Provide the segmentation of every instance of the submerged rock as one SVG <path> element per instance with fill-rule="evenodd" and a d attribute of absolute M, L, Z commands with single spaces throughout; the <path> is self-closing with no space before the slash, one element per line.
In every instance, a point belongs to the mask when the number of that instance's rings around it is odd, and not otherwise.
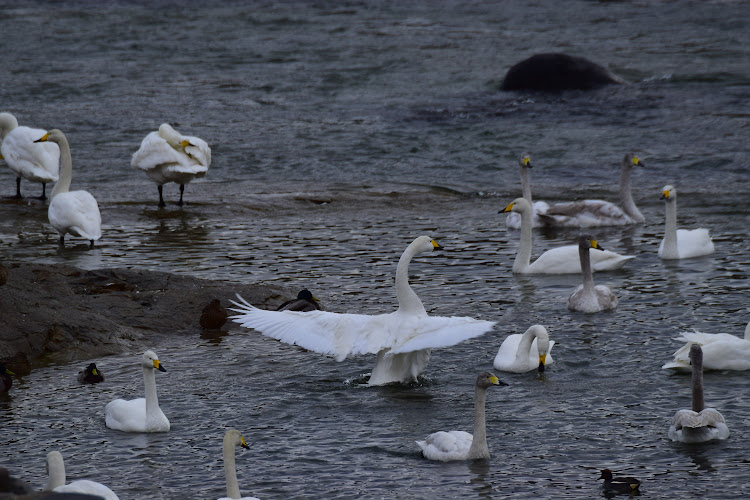
<path fill-rule="evenodd" d="M 584 58 L 558 53 L 544 53 L 535 55 L 516 64 L 508 70 L 501 85 L 501 90 L 507 91 L 522 90 L 545 91 L 550 92 L 566 90 L 590 90 L 610 84 L 621 84 L 625 81 L 605 68 Z"/>

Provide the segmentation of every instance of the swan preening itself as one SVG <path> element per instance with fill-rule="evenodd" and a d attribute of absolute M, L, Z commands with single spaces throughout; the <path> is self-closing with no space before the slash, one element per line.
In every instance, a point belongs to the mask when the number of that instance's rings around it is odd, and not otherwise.
<path fill-rule="evenodd" d="M 625 225 L 644 222 L 645 219 L 633 201 L 631 190 L 631 171 L 634 166 L 644 166 L 639 158 L 630 153 L 626 153 L 621 163 L 619 194 L 621 206 L 617 206 L 613 203 L 601 200 L 584 200 L 552 205 L 545 213 L 540 216 L 545 225 L 555 227 L 589 227 Z"/>
<path fill-rule="evenodd" d="M 431 434 L 423 441 L 415 441 L 421 449 L 424 457 L 431 460 L 447 461 L 477 459 L 489 459 L 489 451 L 486 436 L 486 421 L 485 412 L 486 390 L 493 385 L 508 385 L 498 380 L 496 376 L 489 372 L 484 372 L 477 377 L 475 385 L 474 412 L 474 420 L 473 435 L 464 431 L 441 431 Z"/>
<path fill-rule="evenodd" d="M 523 198 L 528 201 L 532 208 L 532 227 L 542 227 L 543 223 L 539 216 L 540 213 L 544 213 L 548 210 L 549 206 L 546 202 L 542 201 L 533 202 L 531 192 L 528 169 L 533 168 L 529 154 L 523 154 L 519 159 L 519 163 Z M 510 212 L 506 219 L 506 227 L 519 230 L 522 226 L 520 213 Z"/>
<path fill-rule="evenodd" d="M 227 497 L 223 497 L 218 500 L 258 500 L 254 497 L 242 497 L 239 488 L 236 470 L 235 459 L 235 447 L 240 446 L 243 448 L 250 449 L 240 432 L 235 429 L 229 429 L 225 434 L 223 441 L 223 455 L 224 467 L 227 491 Z"/>
<path fill-rule="evenodd" d="M 416 254 L 430 252 L 441 247 L 428 236 L 420 236 L 413 241 L 402 254 L 397 267 L 395 280 L 398 309 L 391 313 L 372 315 L 312 311 L 306 312 L 261 310 L 251 305 L 238 295 L 240 302 L 234 302 L 237 314 L 231 318 L 242 326 L 254 329 L 272 338 L 323 354 L 333 355 L 339 362 L 350 355 L 363 354 L 377 354 L 377 360 L 369 381 L 369 385 L 380 385 L 393 382 L 413 382 L 429 363 L 430 349 L 450 346 L 485 333 L 491 329 L 496 322 L 480 320 L 469 317 L 447 317 L 429 316 L 419 298 L 410 286 L 408 280 L 409 263 Z"/>
<path fill-rule="evenodd" d="M 604 285 L 594 285 L 590 261 L 591 257 L 591 249 L 599 249 L 598 242 L 591 236 L 580 236 L 578 247 L 583 283 L 575 289 L 568 299 L 568 309 L 586 313 L 591 313 L 613 309 L 617 306 L 618 300 L 610 288 Z"/>
<path fill-rule="evenodd" d="M 513 272 L 524 274 L 530 273 L 553 274 L 580 273 L 582 269 L 577 245 L 568 245 L 548 250 L 541 255 L 532 264 L 531 259 L 533 236 L 531 204 L 523 198 L 517 198 L 501 212 L 515 212 L 521 215 L 522 224 L 520 241 L 513 267 Z M 592 269 L 596 271 L 603 271 L 619 269 L 629 260 L 635 257 L 621 255 L 614 252 L 603 250 L 599 250 L 591 255 Z"/>
<path fill-rule="evenodd" d="M 609 469 L 603 469 L 599 479 L 604 479 L 602 486 L 602 490 L 606 493 L 633 493 L 638 492 L 641 481 L 633 477 L 613 477 L 613 472 Z"/>
<path fill-rule="evenodd" d="M 139 149 L 133 154 L 131 162 L 132 167 L 142 170 L 157 184 L 159 195 L 159 206 L 164 208 L 165 204 L 163 197 L 163 184 L 173 182 L 180 184 L 180 198 L 177 205 L 183 205 L 184 186 L 193 179 L 204 177 L 211 163 L 211 150 L 207 143 L 199 138 L 191 136 L 183 136 L 167 123 L 162 123 L 157 131 L 149 133 L 143 140 Z"/>
<path fill-rule="evenodd" d="M 72 160 L 69 145 L 66 137 L 59 129 L 53 129 L 35 142 L 49 141 L 57 144 L 60 150 L 61 168 L 59 177 L 50 196 L 50 203 L 48 209 L 48 217 L 50 222 L 60 235 L 60 244 L 63 245 L 65 234 L 82 237 L 90 241 L 91 246 L 101 237 L 101 216 L 96 199 L 85 190 L 69 191 L 72 177 Z"/>
<path fill-rule="evenodd" d="M 155 371 L 167 372 L 153 351 L 148 350 L 141 356 L 141 362 L 145 387 L 145 397 L 132 400 L 117 399 L 108 403 L 105 408 L 105 423 L 109 428 L 126 432 L 165 432 L 170 430 L 170 423 L 159 406 L 155 381 Z"/>
<path fill-rule="evenodd" d="M 63 458 L 60 452 L 56 451 L 52 451 L 48 453 L 46 462 L 48 477 L 48 482 L 43 491 L 53 491 L 59 493 L 82 493 L 101 497 L 105 500 L 119 500 L 118 496 L 108 487 L 98 482 L 87 480 L 79 480 L 66 484 L 66 476 Z"/>
<path fill-rule="evenodd" d="M 541 325 L 533 325 L 523 334 L 511 334 L 502 343 L 494 360 L 495 369 L 507 372 L 522 373 L 537 369 L 540 373 L 545 371 L 545 366 L 553 363 L 551 350 L 555 342 L 550 340 L 546 328 Z"/>
<path fill-rule="evenodd" d="M 701 347 L 697 344 L 691 344 L 689 356 L 692 367 L 692 410 L 680 410 L 674 415 L 667 436 L 673 441 L 689 443 L 698 443 L 713 440 L 722 440 L 728 438 L 730 433 L 723 417 L 715 408 L 705 408 L 703 385 L 703 355 Z"/>
<path fill-rule="evenodd" d="M 16 176 L 16 199 L 22 198 L 20 187 L 22 177 L 32 182 L 42 183 L 43 189 L 39 199 L 46 200 L 46 184 L 57 181 L 59 176 L 60 151 L 57 145 L 52 143 L 39 143 L 35 141 L 46 134 L 45 130 L 19 126 L 16 118 L 11 113 L 0 113 L 0 158 L 4 158 L 6 162 Z"/>
<path fill-rule="evenodd" d="M 664 237 L 659 247 L 658 254 L 662 259 L 684 259 L 712 254 L 715 250 L 708 229 L 700 228 L 691 230 L 677 229 L 676 213 L 677 191 L 673 186 L 668 185 L 663 188 L 660 198 L 665 201 L 666 216 Z"/>
<path fill-rule="evenodd" d="M 702 347 L 703 370 L 734 370 L 741 371 L 750 369 L 750 323 L 745 327 L 744 339 L 731 334 L 723 333 L 713 334 L 696 331 L 683 333 L 675 339 L 687 343 L 674 353 L 674 359 L 661 367 L 664 369 L 670 369 L 680 372 L 691 372 L 691 367 L 689 355 L 692 344 L 698 344 Z"/>

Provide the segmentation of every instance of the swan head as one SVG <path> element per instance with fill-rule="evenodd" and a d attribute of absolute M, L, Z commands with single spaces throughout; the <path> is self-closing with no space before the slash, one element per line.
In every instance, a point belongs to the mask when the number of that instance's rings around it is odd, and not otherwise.
<path fill-rule="evenodd" d="M 697 343 L 693 343 L 690 348 L 689 355 L 690 362 L 693 370 L 702 372 L 703 366 L 703 354 L 701 346 Z"/>
<path fill-rule="evenodd" d="M 645 167 L 645 165 L 641 162 L 640 158 L 632 153 L 626 153 L 623 159 L 623 166 L 631 167 L 636 166 Z"/>
<path fill-rule="evenodd" d="M 241 446 L 242 448 L 249 449 L 249 446 L 240 432 L 233 428 L 226 431 L 224 441 L 232 446 Z"/>
<path fill-rule="evenodd" d="M 578 239 L 579 248 L 583 249 L 587 249 L 591 248 L 600 250 L 604 250 L 604 249 L 593 236 L 589 235 L 581 235 Z"/>
<path fill-rule="evenodd" d="M 475 387 L 482 389 L 486 389 L 490 387 L 495 385 L 504 386 L 509 385 L 497 379 L 499 378 L 490 372 L 484 372 L 479 374 L 476 380 Z"/>
<path fill-rule="evenodd" d="M 413 241 L 410 246 L 414 251 L 416 253 L 424 253 L 431 252 L 434 250 L 439 250 L 443 248 L 434 240 L 427 236 L 420 236 Z"/>
<path fill-rule="evenodd" d="M 519 165 L 524 168 L 532 168 L 533 166 L 531 163 L 530 155 L 527 153 L 523 153 L 519 158 Z"/>
<path fill-rule="evenodd" d="M 659 198 L 666 201 L 675 201 L 677 196 L 676 190 L 672 185 L 667 185 L 662 188 L 662 191 Z"/>
<path fill-rule="evenodd" d="M 150 369 L 155 369 L 159 371 L 166 372 L 166 370 L 160 362 L 156 354 L 152 350 L 147 350 L 142 356 L 142 367 Z"/>
<path fill-rule="evenodd" d="M 527 200 L 521 197 L 516 199 L 511 203 L 504 208 L 500 213 L 512 212 L 523 213 L 531 210 L 531 206 Z"/>
<path fill-rule="evenodd" d="M 40 138 L 34 141 L 35 143 L 40 142 L 53 142 L 59 144 L 63 141 L 67 141 L 66 140 L 65 136 L 61 130 L 57 129 L 53 129 L 46 133 Z"/>
<path fill-rule="evenodd" d="M 18 127 L 18 122 L 14 115 L 10 113 L 4 112 L 0 114 L 0 138 L 4 138 L 10 131 Z"/>
<path fill-rule="evenodd" d="M 191 145 L 189 141 L 180 139 L 183 137 L 168 123 L 164 123 L 160 125 L 158 131 L 158 135 L 174 148 L 176 148 L 180 146 L 184 148 L 185 147 Z"/>
<path fill-rule="evenodd" d="M 543 325 L 534 325 L 529 328 L 536 338 L 539 361 L 538 370 L 539 373 L 543 373 L 545 369 L 546 358 L 550 348 L 550 345 L 548 333 L 546 329 Z"/>

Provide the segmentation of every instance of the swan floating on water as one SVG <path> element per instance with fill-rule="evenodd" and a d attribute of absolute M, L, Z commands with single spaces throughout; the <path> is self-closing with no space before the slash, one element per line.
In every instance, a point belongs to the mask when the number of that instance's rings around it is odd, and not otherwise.
<path fill-rule="evenodd" d="M 620 185 L 620 199 L 621 207 L 607 201 L 599 200 L 584 200 L 558 204 L 552 206 L 540 217 L 545 225 L 555 227 L 591 227 L 624 225 L 642 223 L 646 220 L 633 201 L 631 190 L 631 171 L 634 166 L 644 166 L 639 158 L 631 153 L 627 153 L 621 162 Z"/>
<path fill-rule="evenodd" d="M 495 375 L 489 372 L 483 372 L 477 378 L 475 384 L 474 413 L 474 420 L 473 435 L 464 431 L 440 431 L 429 435 L 424 441 L 415 441 L 422 451 L 424 457 L 431 460 L 448 461 L 478 459 L 488 459 L 490 455 L 486 438 L 486 421 L 485 412 L 486 390 L 494 385 L 507 385 L 499 380 Z"/>
<path fill-rule="evenodd" d="M 117 399 L 110 402 L 105 406 L 105 424 L 109 428 L 126 432 L 166 432 L 170 430 L 170 423 L 159 406 L 155 380 L 155 370 L 167 372 L 153 351 L 148 350 L 141 356 L 141 362 L 145 387 L 145 397 L 132 400 Z"/>
<path fill-rule="evenodd" d="M 183 206 L 184 185 L 196 178 L 204 177 L 211 163 L 211 149 L 205 141 L 196 137 L 182 135 L 167 123 L 162 123 L 157 131 L 149 133 L 143 140 L 138 150 L 132 155 L 131 167 L 144 171 L 152 181 L 156 183 L 158 187 L 160 208 L 166 206 L 163 197 L 163 184 L 173 182 L 180 184 L 180 198 L 177 204 Z"/>
<path fill-rule="evenodd" d="M 98 482 L 87 480 L 79 480 L 66 484 L 66 476 L 63 458 L 60 452 L 56 451 L 52 451 L 48 453 L 46 462 L 47 464 L 48 482 L 43 491 L 53 491 L 57 493 L 81 493 L 101 497 L 105 500 L 119 500 L 119 497 L 108 487 Z"/>
<path fill-rule="evenodd" d="M 685 332 L 675 339 L 687 343 L 674 353 L 674 359 L 661 367 L 665 369 L 670 369 L 680 372 L 690 372 L 692 368 L 690 363 L 689 354 L 692 344 L 697 344 L 701 346 L 703 355 L 703 370 L 734 370 L 741 371 L 750 369 L 750 323 L 745 327 L 744 339 L 731 334 L 723 333 L 713 334 L 696 331 L 692 332 Z"/>
<path fill-rule="evenodd" d="M 592 313 L 616 308 L 618 302 L 617 298 L 610 288 L 604 285 L 594 285 L 590 261 L 591 249 L 599 249 L 598 242 L 591 236 L 586 235 L 579 237 L 579 255 L 582 272 L 583 283 L 575 289 L 568 299 L 568 307 L 570 310 L 588 313 Z"/>
<path fill-rule="evenodd" d="M 703 353 L 699 344 L 691 344 L 689 356 L 692 366 L 692 410 L 680 410 L 674 415 L 667 436 L 673 441 L 689 443 L 699 443 L 714 440 L 728 439 L 730 433 L 723 416 L 715 409 L 705 407 L 703 387 Z"/>
<path fill-rule="evenodd" d="M 235 461 L 235 449 L 238 445 L 246 449 L 250 449 L 244 438 L 238 430 L 234 429 L 229 429 L 225 434 L 223 441 L 223 455 L 224 467 L 227 491 L 227 497 L 223 497 L 218 500 L 259 500 L 255 497 L 245 497 L 241 496 L 237 477 Z"/>
<path fill-rule="evenodd" d="M 65 234 L 82 237 L 90 241 L 91 246 L 101 237 L 101 216 L 96 199 L 88 192 L 83 190 L 69 191 L 72 178 L 72 161 L 69 144 L 65 135 L 59 129 L 53 129 L 35 142 L 51 141 L 59 146 L 61 158 L 61 168 L 59 177 L 50 196 L 50 203 L 48 209 L 48 217 L 51 224 L 60 234 L 60 245 L 64 245 Z"/>
<path fill-rule="evenodd" d="M 307 312 L 262 310 L 251 305 L 238 295 L 240 302 L 234 302 L 236 314 L 230 318 L 247 328 L 252 328 L 267 336 L 323 354 L 333 355 L 339 362 L 350 355 L 363 354 L 377 354 L 377 360 L 369 381 L 369 385 L 381 385 L 393 382 L 413 382 L 428 364 L 432 348 L 447 347 L 488 332 L 496 322 L 480 320 L 469 317 L 447 317 L 429 316 L 419 298 L 410 286 L 408 280 L 408 267 L 414 255 L 432 251 L 440 246 L 428 236 L 420 236 L 413 241 L 402 254 L 397 267 L 395 280 L 398 309 L 388 314 L 371 315 L 314 311 Z"/>
<path fill-rule="evenodd" d="M 19 126 L 16 117 L 9 113 L 0 113 L 0 158 L 4 159 L 16 176 L 16 199 L 22 199 L 20 188 L 22 178 L 38 183 L 42 183 L 43 189 L 39 199 L 46 200 L 46 184 L 57 181 L 59 177 L 60 150 L 56 144 L 50 143 L 36 143 L 37 139 L 46 134 L 46 130 Z"/>
<path fill-rule="evenodd" d="M 502 343 L 494 360 L 495 369 L 507 372 L 522 373 L 537 369 L 539 373 L 544 372 L 545 366 L 554 363 L 550 352 L 555 342 L 549 339 L 548 332 L 543 325 L 533 325 L 523 334 L 511 334 Z"/>
<path fill-rule="evenodd" d="M 712 254 L 715 250 L 708 229 L 700 228 L 691 230 L 677 229 L 676 215 L 677 193 L 676 189 L 670 185 L 665 185 L 659 198 L 665 201 L 666 216 L 664 237 L 659 247 L 658 254 L 662 259 L 684 259 Z"/>
<path fill-rule="evenodd" d="M 531 205 L 523 198 L 517 198 L 501 212 L 515 212 L 521 215 L 522 224 L 520 241 L 513 267 L 513 273 L 528 274 L 534 273 L 543 274 L 558 274 L 581 273 L 581 264 L 579 256 L 578 245 L 567 245 L 549 250 L 540 255 L 534 263 L 530 263 L 533 237 Z M 621 255 L 611 251 L 599 250 L 591 255 L 592 267 L 593 271 L 603 271 L 619 269 L 624 266 L 626 262 L 635 257 Z"/>
<path fill-rule="evenodd" d="M 528 169 L 533 168 L 529 154 L 523 154 L 519 159 L 520 173 L 521 177 L 522 193 L 523 198 L 527 200 L 531 206 L 533 211 L 532 218 L 532 228 L 540 227 L 544 225 L 539 216 L 540 213 L 546 213 L 550 206 L 544 201 L 533 202 L 531 192 Z M 520 213 L 510 212 L 506 219 L 506 227 L 513 229 L 520 229 L 522 226 Z"/>

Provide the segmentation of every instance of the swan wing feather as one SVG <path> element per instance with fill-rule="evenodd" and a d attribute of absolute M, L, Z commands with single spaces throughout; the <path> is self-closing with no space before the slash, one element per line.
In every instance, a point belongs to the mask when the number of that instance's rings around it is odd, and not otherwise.
<path fill-rule="evenodd" d="M 48 218 L 53 227 L 61 233 L 67 232 L 91 240 L 98 240 L 101 236 L 101 216 L 96 199 L 86 191 L 74 191 L 56 194 L 48 207 Z"/>
<path fill-rule="evenodd" d="M 59 177 L 60 159 L 60 151 L 58 145 L 52 142 L 33 142 L 44 136 L 46 131 L 41 129 L 37 129 L 21 126 L 14 129 L 7 135 L 0 146 L 0 150 L 10 168 L 17 174 L 31 181 L 47 183 L 57 181 Z"/>
<path fill-rule="evenodd" d="M 110 402 L 105 406 L 105 425 L 109 428 L 129 432 L 143 432 L 146 428 L 146 401 L 144 397 L 131 400 L 116 399 Z"/>
<path fill-rule="evenodd" d="M 421 449 L 424 456 L 429 459 L 434 460 L 446 461 L 459 460 L 466 457 L 470 449 L 473 438 L 472 434 L 462 431 L 439 431 L 429 435 L 424 441 L 415 442 Z"/>
<path fill-rule="evenodd" d="M 78 480 L 55 488 L 53 492 L 66 493 L 83 493 L 101 497 L 107 500 L 119 500 L 119 497 L 108 487 L 98 482 L 87 480 Z"/>
<path fill-rule="evenodd" d="M 581 268 L 578 245 L 565 245 L 560 247 L 555 248 L 545 251 L 537 260 L 530 264 L 529 268 L 529 272 L 534 273 L 557 274 L 581 273 Z M 592 249 L 590 252 L 591 266 L 593 271 L 600 271 L 615 270 L 624 266 L 627 261 L 634 258 L 634 256 L 626 256 L 607 250 Z"/>
<path fill-rule="evenodd" d="M 602 200 L 582 200 L 578 201 L 556 204 L 550 207 L 541 217 L 546 224 L 556 226 L 591 227 L 614 225 L 624 225 L 634 223 L 633 219 L 629 216 L 616 204 Z"/>
<path fill-rule="evenodd" d="M 496 322 L 476 319 L 469 317 L 462 317 L 418 316 L 415 321 L 402 323 L 398 333 L 396 344 L 391 350 L 392 354 L 404 353 L 426 349 L 448 347 L 469 339 L 482 335 L 492 329 Z"/>

